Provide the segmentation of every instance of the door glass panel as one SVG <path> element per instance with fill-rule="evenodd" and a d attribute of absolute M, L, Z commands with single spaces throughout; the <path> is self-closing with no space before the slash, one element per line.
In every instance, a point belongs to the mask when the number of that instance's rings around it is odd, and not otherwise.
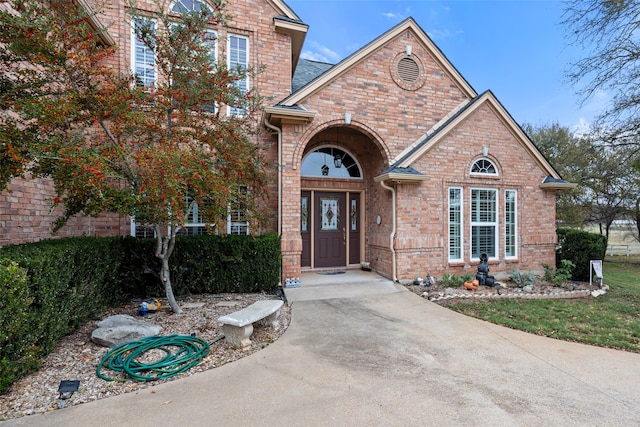
<path fill-rule="evenodd" d="M 339 214 L 339 202 L 337 198 L 326 198 L 320 197 L 321 219 L 321 231 L 333 231 L 338 230 L 340 225 Z"/>
<path fill-rule="evenodd" d="M 351 223 L 351 231 L 357 231 L 357 220 L 358 216 L 357 207 L 357 200 L 352 198 L 351 203 L 350 221 Z"/>
<path fill-rule="evenodd" d="M 308 231 L 308 202 L 309 198 L 307 197 L 302 197 L 301 200 L 301 231 L 304 232 Z"/>

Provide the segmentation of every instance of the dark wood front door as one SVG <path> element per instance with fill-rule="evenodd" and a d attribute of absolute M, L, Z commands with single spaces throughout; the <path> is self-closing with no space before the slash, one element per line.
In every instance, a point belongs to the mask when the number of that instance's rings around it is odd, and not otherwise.
<path fill-rule="evenodd" d="M 345 220 L 346 216 L 346 197 L 345 193 L 316 192 L 314 199 L 314 263 L 315 267 L 331 267 L 346 266 L 346 248 L 347 224 Z"/>

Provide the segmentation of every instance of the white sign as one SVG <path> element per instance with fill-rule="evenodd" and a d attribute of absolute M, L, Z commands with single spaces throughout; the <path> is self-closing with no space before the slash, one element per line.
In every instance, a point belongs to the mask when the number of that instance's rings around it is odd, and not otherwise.
<path fill-rule="evenodd" d="M 602 280 L 603 276 L 602 271 L 602 260 L 591 260 L 590 263 L 590 285 L 592 284 L 593 274 L 595 271 L 596 279 L 600 281 L 600 285 L 602 288 Z"/>

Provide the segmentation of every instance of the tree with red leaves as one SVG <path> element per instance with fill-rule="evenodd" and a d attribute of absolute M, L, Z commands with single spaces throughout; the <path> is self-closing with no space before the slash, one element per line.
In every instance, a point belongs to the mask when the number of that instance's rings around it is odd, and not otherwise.
<path fill-rule="evenodd" d="M 64 206 L 64 214 L 55 224 L 59 229 L 72 214 L 96 215 L 102 212 L 113 212 L 134 217 L 136 221 L 153 227 L 156 238 L 156 256 L 163 262 L 159 274 L 171 307 L 176 313 L 181 311 L 173 294 L 168 264 L 176 239 L 196 204 L 201 215 L 213 230 L 226 220 L 229 203 L 240 203 L 255 220 L 259 211 L 257 194 L 263 194 L 266 166 L 260 146 L 251 138 L 258 132 L 256 115 L 261 105 L 260 95 L 238 84 L 256 71 L 251 69 L 227 67 L 225 61 L 212 59 L 210 26 L 224 25 L 227 18 L 221 1 L 209 2 L 213 7 L 177 15 L 166 12 L 159 1 L 154 21 L 137 18 L 135 5 L 130 5 L 130 22 L 139 41 L 154 54 L 158 78 L 145 86 L 139 76 L 108 67 L 107 60 L 117 54 L 115 47 L 105 45 L 93 23 L 95 14 L 76 0 L 54 1 L 17 0 L 6 2 L 0 12 L 1 76 L 0 86 L 0 190 L 16 176 L 51 176 L 58 196 L 51 203 Z M 228 107 L 239 113 L 228 115 Z"/>

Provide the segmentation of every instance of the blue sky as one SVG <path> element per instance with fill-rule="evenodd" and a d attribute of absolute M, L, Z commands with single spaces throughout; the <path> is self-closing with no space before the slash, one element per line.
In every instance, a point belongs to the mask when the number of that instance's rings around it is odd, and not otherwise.
<path fill-rule="evenodd" d="M 545 125 L 556 122 L 573 130 L 583 130 L 604 107 L 607 100 L 606 94 L 600 94 L 581 106 L 579 97 L 564 76 L 569 63 L 583 55 L 580 50 L 568 46 L 564 36 L 565 28 L 560 24 L 564 5 L 561 1 L 541 0 L 496 0 L 490 1 L 468 0 L 446 1 L 423 0 L 284 0 L 309 27 L 303 50 L 303 57 L 335 64 L 408 17 L 413 17 L 479 94 L 490 88 L 519 124 Z"/>

